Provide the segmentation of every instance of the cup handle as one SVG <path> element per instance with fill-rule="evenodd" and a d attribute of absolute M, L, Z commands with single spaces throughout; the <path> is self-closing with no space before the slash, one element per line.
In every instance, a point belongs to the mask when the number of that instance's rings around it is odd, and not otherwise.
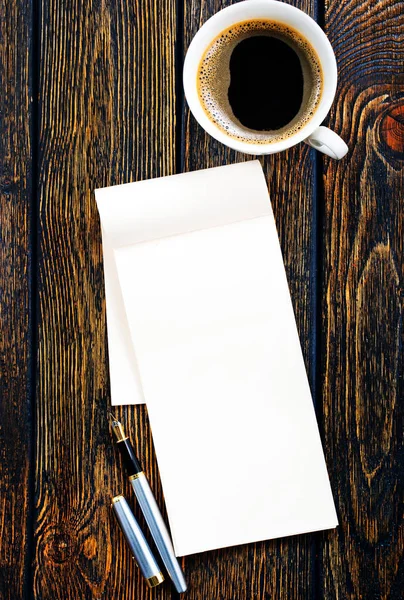
<path fill-rule="evenodd" d="M 344 141 L 333 131 L 324 126 L 318 126 L 308 138 L 303 140 L 309 145 L 331 157 L 338 160 L 344 157 L 348 151 L 348 147 Z"/>

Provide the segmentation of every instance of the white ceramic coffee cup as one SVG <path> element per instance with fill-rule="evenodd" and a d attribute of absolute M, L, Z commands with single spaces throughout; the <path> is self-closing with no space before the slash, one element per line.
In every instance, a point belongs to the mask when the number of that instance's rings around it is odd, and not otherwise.
<path fill-rule="evenodd" d="M 324 126 L 320 126 L 330 109 L 335 95 L 337 82 L 337 68 L 335 56 L 331 44 L 322 30 L 312 18 L 302 11 L 292 6 L 276 0 L 245 0 L 228 7 L 215 14 L 199 30 L 190 44 L 184 63 L 183 80 L 186 98 L 192 113 L 201 126 L 213 137 L 233 149 L 249 154 L 270 154 L 282 151 L 302 141 L 336 159 L 341 159 L 348 151 L 347 145 L 336 133 Z M 311 119 L 298 132 L 283 140 L 265 144 L 257 144 L 240 141 L 228 135 L 211 121 L 205 112 L 200 100 L 197 87 L 197 73 L 200 62 L 206 50 L 222 31 L 241 21 L 260 18 L 277 21 L 290 26 L 299 32 L 308 40 L 320 59 L 323 75 L 323 87 L 321 99 Z"/>

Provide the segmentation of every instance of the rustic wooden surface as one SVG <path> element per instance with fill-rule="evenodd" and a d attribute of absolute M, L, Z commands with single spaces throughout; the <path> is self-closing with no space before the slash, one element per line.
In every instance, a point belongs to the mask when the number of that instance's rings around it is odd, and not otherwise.
<path fill-rule="evenodd" d="M 102 262 L 99 224 L 92 191 L 97 187 L 234 162 L 249 158 L 226 149 L 203 132 L 185 107 L 180 78 L 183 57 L 190 40 L 202 23 L 230 0 L 107 1 L 10 0 L 0 6 L 0 314 L 1 318 L 0 491 L 0 599 L 73 600 L 86 599 L 177 599 L 168 583 L 148 592 L 110 515 L 110 495 L 129 490 L 119 471 L 105 422 L 109 401 Z M 296 0 L 295 4 L 316 18 L 328 33 L 336 51 L 340 76 L 338 94 L 328 122 L 348 141 L 351 151 L 340 163 L 321 157 L 304 145 L 261 161 L 266 173 L 340 521 L 337 531 L 294 537 L 192 556 L 184 560 L 191 600 L 302 600 L 401 599 L 404 586 L 400 476 L 402 472 L 403 354 L 403 198 L 404 141 L 403 4 L 393 0 L 377 2 Z M 162 494 L 145 407 L 123 407 L 116 411 L 130 428 L 160 501 Z"/>
<path fill-rule="evenodd" d="M 124 480 L 117 467 L 107 425 L 108 389 L 103 272 L 98 216 L 92 191 L 97 187 L 172 173 L 175 167 L 175 80 L 174 76 L 175 6 L 170 0 L 161 1 L 157 11 L 154 2 L 91 2 L 50 0 L 41 6 L 39 17 L 41 35 L 40 60 L 43 66 L 39 87 L 38 224 L 39 246 L 38 273 L 38 362 L 36 412 L 36 484 L 33 595 L 40 600 L 72 600 L 78 598 L 123 598 L 142 600 L 150 597 L 111 515 L 110 498 L 123 490 Z M 137 439 L 154 486 L 161 495 L 144 407 L 127 412 L 124 420 L 130 423 L 131 435 Z M 159 591 L 159 599 L 171 598 L 171 589 L 167 586 Z M 126 496 L 131 496 L 125 483 Z M 123 417 L 127 411 L 117 411 Z"/>
<path fill-rule="evenodd" d="M 32 444 L 33 422 L 31 416 L 33 396 L 33 322 L 32 290 L 34 286 L 32 264 L 32 216 L 31 212 L 33 188 L 32 153 L 32 75 L 30 71 L 32 30 L 32 12 L 30 4 L 28 0 L 19 2 L 0 3 L 0 296 L 0 532 L 0 598 L 21 598 L 30 591 L 30 567 L 32 540 L 33 484 Z"/>
<path fill-rule="evenodd" d="M 404 597 L 403 523 L 400 502 L 403 496 L 403 443 L 404 355 L 403 351 L 404 265 L 404 15 L 403 4 L 384 0 L 376 3 L 358 0 L 343 3 L 331 0 L 325 14 L 326 30 L 335 49 L 339 68 L 339 89 L 330 122 L 346 139 L 351 150 L 341 165 L 326 159 L 323 166 L 325 196 L 322 241 L 321 316 L 322 400 L 322 426 L 331 479 L 336 493 L 341 526 L 321 544 L 321 597 L 344 599 L 394 599 Z"/>

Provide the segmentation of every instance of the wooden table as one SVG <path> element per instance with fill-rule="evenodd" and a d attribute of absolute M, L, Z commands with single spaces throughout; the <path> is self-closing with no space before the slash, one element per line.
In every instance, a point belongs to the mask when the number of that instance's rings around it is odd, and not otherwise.
<path fill-rule="evenodd" d="M 0 491 L 0 599 L 56 600 L 178 598 L 168 583 L 149 593 L 110 514 L 110 496 L 120 490 L 130 495 L 117 467 L 106 421 L 109 393 L 101 239 L 93 192 L 94 188 L 246 160 L 206 135 L 190 115 L 182 94 L 181 73 L 184 54 L 192 37 L 207 18 L 228 3 L 217 0 L 7 0 L 0 5 L 0 316 L 1 320 Z M 402 475 L 404 219 L 404 88 L 403 3 L 393 0 L 303 0 L 295 3 L 322 24 L 334 47 L 339 67 L 339 88 L 328 122 L 347 142 L 351 151 L 340 163 L 324 157 L 304 145 L 262 160 L 271 196 L 340 522 L 338 530 L 248 545 L 189 557 L 183 563 L 190 585 L 188 600 L 354 600 L 397 600 L 403 597 L 403 526 L 400 510 L 400 469 Z M 161 502 L 162 494 L 145 406 L 116 411 L 129 425 Z"/>

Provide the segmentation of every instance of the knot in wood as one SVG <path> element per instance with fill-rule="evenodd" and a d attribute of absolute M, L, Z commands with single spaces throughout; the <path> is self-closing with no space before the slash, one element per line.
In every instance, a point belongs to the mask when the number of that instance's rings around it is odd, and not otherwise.
<path fill-rule="evenodd" d="M 48 560 L 56 564 L 62 564 L 70 560 L 76 554 L 76 539 L 71 533 L 63 529 L 53 528 L 55 529 L 50 530 L 46 536 L 44 542 L 44 554 Z"/>
<path fill-rule="evenodd" d="M 399 154 L 401 159 L 404 159 L 404 103 L 400 103 L 395 105 L 385 112 L 381 119 L 380 125 L 379 127 L 380 137 L 386 147 L 394 154 L 396 159 Z"/>

